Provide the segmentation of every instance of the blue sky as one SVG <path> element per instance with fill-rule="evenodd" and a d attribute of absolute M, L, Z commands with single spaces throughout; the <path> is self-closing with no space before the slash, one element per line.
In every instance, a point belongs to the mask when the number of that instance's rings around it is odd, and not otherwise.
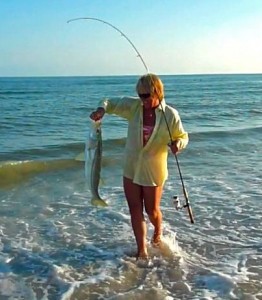
<path fill-rule="evenodd" d="M 102 19 L 114 25 L 127 35 L 139 51 L 150 71 L 160 74 L 202 74 L 225 73 L 262 73 L 262 0 L 98 0 L 0 0 L 0 76 L 22 76 L 125 75 L 146 73 L 145 68 L 131 46 L 119 33 L 108 26 L 92 20 L 84 20 L 67 23 L 67 20 L 80 17 L 90 17 Z"/>

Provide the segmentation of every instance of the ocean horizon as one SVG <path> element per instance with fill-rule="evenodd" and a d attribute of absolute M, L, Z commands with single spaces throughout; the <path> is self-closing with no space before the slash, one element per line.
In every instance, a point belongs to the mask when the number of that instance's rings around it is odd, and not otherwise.
<path fill-rule="evenodd" d="M 110 74 L 90 75 L 72 75 L 66 74 L 68 75 L 63 75 L 59 74 L 55 75 L 48 74 L 44 75 L 34 75 L 36 74 L 28 75 L 0 75 L 0 78 L 46 78 L 61 77 L 59 78 L 68 77 L 127 77 L 142 76 L 140 75 L 142 74 L 139 73 L 135 74 Z M 153 73 L 156 74 L 161 77 L 164 76 L 233 76 L 258 75 L 262 75 L 262 73 L 260 72 L 244 72 L 240 73 L 236 72 L 236 73 L 232 72 L 228 73 L 219 73 L 221 72 L 215 73 L 184 73 L 166 74 L 168 73 L 163 74 L 149 71 L 149 73 Z"/>

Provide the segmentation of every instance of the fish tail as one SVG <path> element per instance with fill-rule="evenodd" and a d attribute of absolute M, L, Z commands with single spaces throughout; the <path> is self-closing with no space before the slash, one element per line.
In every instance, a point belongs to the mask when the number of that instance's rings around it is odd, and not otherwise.
<path fill-rule="evenodd" d="M 91 200 L 91 204 L 95 206 L 106 207 L 109 205 L 103 200 L 98 198 L 92 198 Z"/>

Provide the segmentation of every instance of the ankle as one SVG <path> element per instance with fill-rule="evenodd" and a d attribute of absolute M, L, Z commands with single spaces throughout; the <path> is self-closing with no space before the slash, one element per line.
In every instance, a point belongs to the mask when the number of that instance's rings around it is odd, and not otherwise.
<path fill-rule="evenodd" d="M 155 230 L 152 238 L 154 238 L 152 239 L 158 238 L 162 236 L 162 230 L 161 229 L 159 230 Z"/>
<path fill-rule="evenodd" d="M 146 249 L 138 251 L 137 256 L 137 258 L 147 258 L 148 257 L 148 253 Z"/>
<path fill-rule="evenodd" d="M 159 245 L 161 242 L 162 234 L 161 230 L 160 232 L 157 232 L 155 231 L 151 240 L 151 243 L 155 245 Z"/>

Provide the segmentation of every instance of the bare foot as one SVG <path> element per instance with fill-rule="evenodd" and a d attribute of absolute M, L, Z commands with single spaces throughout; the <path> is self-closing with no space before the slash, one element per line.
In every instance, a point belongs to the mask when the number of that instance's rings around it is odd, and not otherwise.
<path fill-rule="evenodd" d="M 137 253 L 137 260 L 147 260 L 148 259 L 148 255 L 147 251 L 141 251 Z"/>

